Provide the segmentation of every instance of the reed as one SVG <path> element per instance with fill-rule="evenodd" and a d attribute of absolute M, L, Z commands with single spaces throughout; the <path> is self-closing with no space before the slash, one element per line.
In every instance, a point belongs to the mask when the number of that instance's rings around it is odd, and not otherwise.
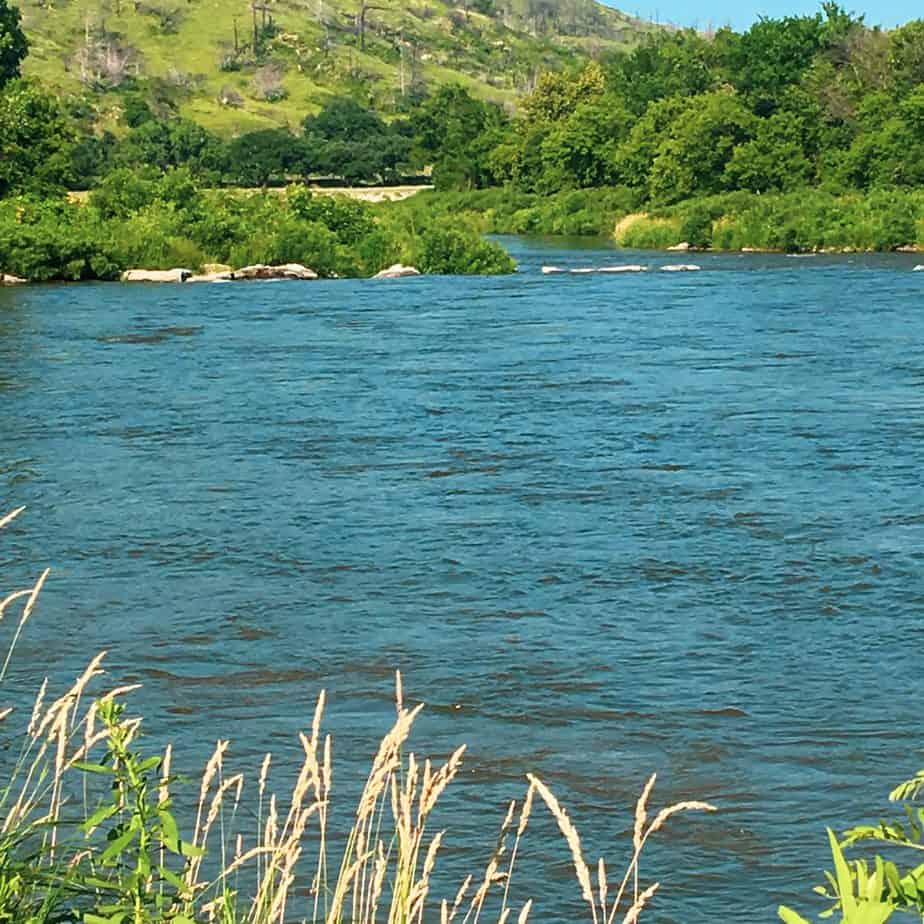
<path fill-rule="evenodd" d="M 639 860 L 648 840 L 680 811 L 715 811 L 705 802 L 679 802 L 648 816 L 655 776 L 646 783 L 635 809 L 631 857 L 611 898 L 607 865 L 602 856 L 591 872 L 577 827 L 550 788 L 536 776 L 528 775 L 523 799 L 509 803 L 484 870 L 468 876 L 451 898 L 431 894 L 446 830 L 434 830 L 433 817 L 444 794 L 460 773 L 465 751 L 462 745 L 440 762 L 420 757 L 406 746 L 423 705 L 406 706 L 401 676 L 396 675 L 396 717 L 377 747 L 343 847 L 336 848 L 329 829 L 333 773 L 332 736 L 323 732 L 326 697 L 320 693 L 309 732 L 300 734 L 301 761 L 293 779 L 278 789 L 273 782 L 273 759 L 268 753 L 252 774 L 226 772 L 232 743 L 220 737 L 200 776 L 189 841 L 183 838 L 172 808 L 176 777 L 172 747 L 149 757 L 139 751 L 140 718 L 129 716 L 125 703 L 137 687 L 111 684 L 100 652 L 68 688 L 58 693 L 46 677 L 23 724 L 21 748 L 0 791 L 0 919 L 48 924 L 69 914 L 90 924 L 199 924 L 281 924 L 298 921 L 326 924 L 453 924 L 527 922 L 533 908 L 541 909 L 541 894 L 512 908 L 511 883 L 537 797 L 553 816 L 571 856 L 580 893 L 592 924 L 634 924 L 661 885 L 639 886 Z M 0 604 L 0 618 L 17 603 L 22 606 L 6 661 L 7 665 L 50 572 L 44 571 L 30 588 L 10 594 Z M 17 710 L 0 710 L 1 721 L 17 721 Z M 256 824 L 240 808 L 255 805 Z M 0 518 L 1 529 L 23 511 Z"/>

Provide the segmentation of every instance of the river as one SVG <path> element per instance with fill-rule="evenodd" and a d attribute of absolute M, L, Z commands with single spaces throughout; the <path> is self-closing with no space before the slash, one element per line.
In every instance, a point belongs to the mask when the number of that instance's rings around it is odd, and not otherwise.
<path fill-rule="evenodd" d="M 474 871 L 490 852 L 506 798 L 521 795 L 527 770 L 546 778 L 573 815 L 590 854 L 625 858 L 633 803 L 649 772 L 659 772 L 658 803 L 678 797 L 708 799 L 722 808 L 716 816 L 683 818 L 664 831 L 643 865 L 643 877 L 664 882 L 650 922 L 771 921 L 780 900 L 812 913 L 825 907 L 810 894 L 828 857 L 824 830 L 879 817 L 889 788 L 921 766 L 924 627 L 924 348 L 919 325 L 924 280 L 905 256 L 813 257 L 694 255 L 702 273 L 542 276 L 539 267 L 681 262 L 673 255 L 623 253 L 598 242 L 508 239 L 521 268 L 514 277 L 157 287 L 86 284 L 0 291 L 0 482 L 4 509 L 27 503 L 29 510 L 2 538 L 3 588 L 11 589 L 49 563 L 55 571 L 15 658 L 7 697 L 34 690 L 44 672 L 65 680 L 105 647 L 114 676 L 144 682 L 132 703 L 147 715 L 151 739 L 172 738 L 191 772 L 221 733 L 245 766 L 271 748 L 292 754 L 320 689 L 327 688 L 338 778 L 347 792 L 359 780 L 391 715 L 392 671 L 402 669 L 407 697 L 428 703 L 413 741 L 439 754 L 467 741 L 466 771 L 442 810 L 453 866 Z M 575 921 L 577 892 L 565 844 L 541 820 L 528 839 L 518 894 L 535 896 L 538 922 Z"/>

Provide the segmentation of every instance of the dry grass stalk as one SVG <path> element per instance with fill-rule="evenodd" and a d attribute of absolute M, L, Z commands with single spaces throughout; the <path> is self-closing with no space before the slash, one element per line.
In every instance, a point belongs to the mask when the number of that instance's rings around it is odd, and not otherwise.
<path fill-rule="evenodd" d="M 19 516 L 26 509 L 25 505 L 18 508 L 0 518 L 0 530 L 6 526 Z"/>
<path fill-rule="evenodd" d="M 641 912 L 651 898 L 660 887 L 660 883 L 654 883 L 645 890 L 635 901 L 626 914 L 623 919 L 622 924 L 636 924 Z"/>
<path fill-rule="evenodd" d="M 578 882 L 584 899 L 590 906 L 594 923 L 597 924 L 597 910 L 593 895 L 590 871 L 583 855 L 579 834 L 573 823 L 552 792 L 536 777 L 529 775 L 530 782 L 536 789 L 555 819 L 561 832 L 570 848 Z"/>

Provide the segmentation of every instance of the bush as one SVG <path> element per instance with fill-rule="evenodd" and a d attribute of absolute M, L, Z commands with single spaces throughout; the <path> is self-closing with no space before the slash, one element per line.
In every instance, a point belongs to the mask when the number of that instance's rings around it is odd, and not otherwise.
<path fill-rule="evenodd" d="M 415 262 L 422 273 L 446 275 L 486 275 L 508 273 L 515 271 L 515 263 L 500 245 L 473 234 L 449 228 L 433 228 L 422 233 Z"/>
<path fill-rule="evenodd" d="M 713 237 L 713 222 L 711 214 L 707 208 L 701 205 L 690 210 L 685 217 L 680 225 L 679 236 L 681 240 L 690 243 L 693 247 L 707 248 L 712 245 Z"/>

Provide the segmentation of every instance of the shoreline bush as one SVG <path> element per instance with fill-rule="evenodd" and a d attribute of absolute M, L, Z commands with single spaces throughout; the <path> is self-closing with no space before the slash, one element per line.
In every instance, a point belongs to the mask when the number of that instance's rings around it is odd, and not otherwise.
<path fill-rule="evenodd" d="M 744 248 L 784 252 L 823 250 L 889 251 L 904 247 L 924 248 L 924 190 L 884 190 L 838 194 L 821 189 L 762 195 L 741 191 L 685 200 L 673 205 L 646 209 L 628 188 L 574 190 L 542 197 L 501 188 L 451 193 L 426 192 L 393 206 L 422 221 L 454 214 L 474 228 L 487 233 L 591 236 L 610 237 L 622 246 L 635 249 L 664 249 L 685 241 L 696 247 L 735 252 Z"/>
<path fill-rule="evenodd" d="M 283 193 L 234 194 L 202 190 L 186 168 L 163 172 L 145 168 L 115 171 L 89 196 L 88 202 L 72 202 L 64 198 L 12 197 L 0 200 L 0 270 L 34 281 L 113 280 L 128 268 L 163 269 L 181 267 L 196 271 L 208 263 L 235 265 L 301 263 L 324 277 L 369 277 L 393 263 L 422 261 L 421 272 L 433 274 L 496 274 L 513 272 L 515 265 L 503 248 L 468 227 L 457 228 L 449 216 L 436 216 L 410 225 L 397 215 L 344 197 L 315 196 L 306 187 L 290 187 Z"/>

